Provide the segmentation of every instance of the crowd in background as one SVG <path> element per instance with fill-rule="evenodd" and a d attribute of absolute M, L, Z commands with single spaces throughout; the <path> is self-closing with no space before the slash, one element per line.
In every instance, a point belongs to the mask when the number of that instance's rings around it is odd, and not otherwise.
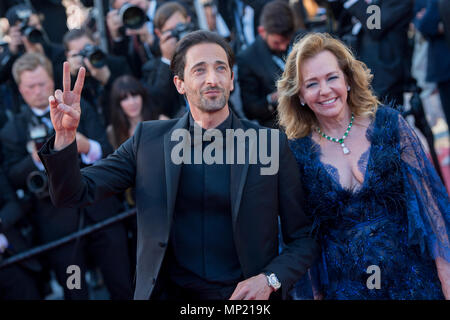
<path fill-rule="evenodd" d="M 139 121 L 178 118 L 190 109 L 187 100 L 176 91 L 170 66 L 177 42 L 190 31 L 204 29 L 217 32 L 231 44 L 236 57 L 234 72 L 235 89 L 230 98 L 232 110 L 240 117 L 255 121 L 264 126 L 278 128 L 277 117 L 278 94 L 275 83 L 284 70 L 286 57 L 296 40 L 311 32 L 328 32 L 345 42 L 370 69 L 374 76 L 372 86 L 379 99 L 402 111 L 412 109 L 416 119 L 422 114 L 409 99 L 420 93 L 424 113 L 433 132 L 434 143 L 427 148 L 436 151 L 446 186 L 450 190 L 450 145 L 448 131 L 450 114 L 450 0 L 277 0 L 185 0 L 173 1 L 151 0 L 55 1 L 9 0 L 0 2 L 0 14 L 6 25 L 0 47 L 0 215 L 0 262 L 28 249 L 56 240 L 134 206 L 133 189 L 83 209 L 54 207 L 49 197 L 44 168 L 37 154 L 40 147 L 53 133 L 49 112 L 48 97 L 62 87 L 63 61 L 69 61 L 71 74 L 75 77 L 81 65 L 87 68 L 87 74 L 81 103 L 82 113 L 77 141 L 81 168 L 107 156 L 132 135 Z M 56 281 L 63 290 L 63 299 L 94 299 L 91 288 L 103 284 L 110 299 L 131 299 L 134 285 L 133 279 L 136 256 L 136 220 L 129 218 L 28 260 L 0 269 L 0 299 L 42 299 L 51 297 Z M 68 29 L 66 5 L 70 2 L 77 4 L 89 12 L 76 28 Z M 69 290 L 66 285 L 68 265 L 78 265 L 83 271 L 81 290 Z M 366 21 L 372 14 L 367 10 L 373 4 L 380 8 L 380 28 L 374 28 Z"/>

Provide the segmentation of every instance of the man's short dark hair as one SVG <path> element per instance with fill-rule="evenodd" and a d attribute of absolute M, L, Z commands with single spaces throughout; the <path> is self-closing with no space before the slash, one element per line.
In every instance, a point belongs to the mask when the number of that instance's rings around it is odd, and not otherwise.
<path fill-rule="evenodd" d="M 185 56 L 188 49 L 198 44 L 207 43 L 211 43 L 216 44 L 222 47 L 226 53 L 229 66 L 231 71 L 234 64 L 234 54 L 232 49 L 225 39 L 216 33 L 208 31 L 202 30 L 198 30 L 188 34 L 180 40 L 177 44 L 174 55 L 171 62 L 171 69 L 173 73 L 181 79 L 184 80 L 184 71 L 186 60 Z"/>
<path fill-rule="evenodd" d="M 174 1 L 170 1 L 170 2 L 165 3 L 159 7 L 156 11 L 154 21 L 154 27 L 157 29 L 162 29 L 164 25 L 171 16 L 177 12 L 180 12 L 186 19 L 188 16 L 188 14 L 186 10 L 183 5 Z"/>
<path fill-rule="evenodd" d="M 260 26 L 263 26 L 268 34 L 277 34 L 285 37 L 289 37 L 293 34 L 295 30 L 294 17 L 293 12 L 288 3 L 284 1 L 276 0 L 268 3 L 264 6 L 260 16 Z"/>
<path fill-rule="evenodd" d="M 63 38 L 63 45 L 67 53 L 69 50 L 69 42 L 83 37 L 87 37 L 89 39 L 95 44 L 95 40 L 91 32 L 83 28 L 80 29 L 72 29 L 65 33 L 65 34 Z"/>

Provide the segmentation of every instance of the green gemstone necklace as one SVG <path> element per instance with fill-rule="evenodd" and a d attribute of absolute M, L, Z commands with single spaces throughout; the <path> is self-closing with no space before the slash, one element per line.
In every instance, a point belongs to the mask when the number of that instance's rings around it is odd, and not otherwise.
<path fill-rule="evenodd" d="M 348 135 L 352 127 L 354 119 L 354 115 L 352 112 L 351 116 L 351 120 L 346 130 L 346 131 L 341 139 L 334 138 L 330 136 L 327 135 L 321 131 L 319 127 L 316 128 L 317 132 L 324 138 L 325 138 L 330 141 L 338 143 L 341 145 L 344 155 L 346 155 L 350 153 L 350 150 L 345 146 L 344 141 L 345 139 Z"/>

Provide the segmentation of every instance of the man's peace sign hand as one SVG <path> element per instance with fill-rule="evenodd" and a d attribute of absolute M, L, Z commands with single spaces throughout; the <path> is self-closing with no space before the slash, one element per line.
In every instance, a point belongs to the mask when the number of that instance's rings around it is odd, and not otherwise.
<path fill-rule="evenodd" d="M 84 84 L 85 74 L 85 68 L 81 67 L 78 73 L 76 81 L 72 91 L 71 88 L 70 67 L 68 62 L 64 62 L 63 71 L 63 91 L 59 90 L 56 90 L 54 96 L 49 97 L 51 119 L 56 135 L 55 137 L 54 150 L 61 150 L 70 144 L 75 140 L 77 129 L 80 119 L 81 111 L 80 104 L 81 92 Z"/>

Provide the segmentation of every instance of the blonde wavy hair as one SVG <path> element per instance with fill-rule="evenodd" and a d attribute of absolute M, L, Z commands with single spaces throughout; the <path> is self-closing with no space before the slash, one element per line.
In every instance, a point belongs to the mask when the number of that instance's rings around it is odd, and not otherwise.
<path fill-rule="evenodd" d="M 311 130 L 317 125 L 317 120 L 314 113 L 307 105 L 302 106 L 299 99 L 300 89 L 303 83 L 301 72 L 302 62 L 317 55 L 319 53 L 327 50 L 334 54 L 348 84 L 351 88 L 347 98 L 347 102 L 352 112 L 357 116 L 373 116 L 375 113 L 380 103 L 371 88 L 371 83 L 373 76 L 370 71 L 364 63 L 356 59 L 350 49 L 342 42 L 325 33 L 310 33 L 297 42 L 295 44 L 291 52 L 287 58 L 284 71 L 281 78 L 278 80 L 277 85 L 279 95 L 278 116 L 278 121 L 280 125 L 285 131 L 289 139 L 301 138 L 310 134 Z"/>

